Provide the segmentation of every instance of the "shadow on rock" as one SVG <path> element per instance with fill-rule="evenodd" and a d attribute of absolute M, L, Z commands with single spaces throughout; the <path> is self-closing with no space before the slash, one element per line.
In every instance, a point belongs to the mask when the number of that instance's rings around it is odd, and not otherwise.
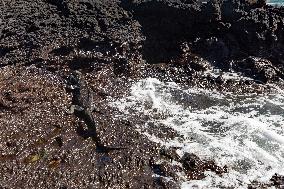
<path fill-rule="evenodd" d="M 141 3 L 132 3 L 128 1 L 122 1 L 122 5 L 126 10 L 133 11 L 134 17 L 141 25 L 142 33 L 145 35 L 146 39 L 143 46 L 143 54 L 145 59 L 150 63 L 166 62 L 180 54 L 179 43 L 185 39 L 192 29 L 192 23 L 194 22 L 197 6 L 196 4 L 182 4 L 185 6 L 181 8 L 179 6 L 170 6 L 165 2 L 152 1 L 148 1 Z"/>

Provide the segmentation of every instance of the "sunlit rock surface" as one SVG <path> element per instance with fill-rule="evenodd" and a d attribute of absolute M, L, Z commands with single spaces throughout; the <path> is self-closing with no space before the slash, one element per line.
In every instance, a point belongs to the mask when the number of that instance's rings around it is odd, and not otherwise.
<path fill-rule="evenodd" d="M 182 151 L 181 146 L 169 145 L 160 142 L 179 138 L 185 145 L 196 140 L 194 132 L 190 132 L 193 138 L 186 140 L 172 124 L 156 122 L 170 117 L 165 110 L 187 112 L 189 116 L 195 114 L 185 108 L 191 107 L 195 111 L 207 110 L 223 103 L 225 112 L 229 106 L 227 100 L 239 95 L 255 95 L 254 100 L 263 95 L 276 94 L 283 89 L 283 8 L 277 8 L 255 1 L 143 0 L 77 0 L 37 0 L 1 0 L 0 5 L 0 150 L 0 187 L 7 188 L 171 188 L 190 187 L 192 179 L 203 179 L 200 186 L 213 180 L 223 182 L 217 178 L 232 178 L 233 173 L 232 162 L 211 158 L 211 151 L 199 143 L 194 151 Z M 84 81 L 93 95 L 92 104 L 95 108 L 92 114 L 96 123 L 95 128 L 104 146 L 119 147 L 107 153 L 98 150 L 93 139 L 93 134 L 81 118 L 71 113 L 70 108 L 74 103 L 68 80 L 71 74 L 77 71 L 81 72 Z M 270 171 L 271 180 L 265 176 L 261 179 L 261 171 L 249 178 L 257 179 L 241 183 L 230 181 L 226 186 L 238 186 L 253 187 L 274 185 L 281 188 L 282 176 L 273 174 L 283 174 L 277 168 L 277 164 L 272 161 Z M 167 105 L 169 99 L 159 99 L 168 90 L 180 107 L 171 109 L 161 109 L 160 105 Z M 281 143 L 283 134 L 276 130 L 270 131 L 260 130 L 267 137 Z M 168 85 L 169 81 L 177 86 L 200 91 L 209 91 L 209 95 L 182 92 Z M 220 129 L 223 123 L 216 124 L 207 120 L 208 130 Z M 216 95 L 222 93 L 233 95 L 224 100 L 211 100 Z M 239 168 L 250 170 L 253 166 L 245 161 Z M 154 78 L 158 85 L 148 86 L 148 81 Z M 283 110 L 281 104 L 274 110 L 279 113 Z M 270 110 L 272 105 L 268 103 L 263 111 Z M 186 121 L 198 121 L 195 116 Z M 132 91 L 139 86 L 141 91 Z M 136 95 L 137 99 L 127 98 Z M 185 115 L 178 115 L 183 119 Z"/>

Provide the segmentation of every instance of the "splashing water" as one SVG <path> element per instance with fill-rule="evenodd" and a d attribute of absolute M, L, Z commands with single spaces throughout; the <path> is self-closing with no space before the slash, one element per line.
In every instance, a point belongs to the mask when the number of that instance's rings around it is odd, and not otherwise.
<path fill-rule="evenodd" d="M 141 133 L 149 137 L 149 139 L 166 146 L 180 147 L 179 154 L 182 155 L 186 152 L 194 153 L 204 159 L 211 159 L 216 161 L 219 166 L 228 166 L 228 173 L 219 176 L 211 172 L 206 172 L 206 178 L 199 180 L 185 181 L 181 183 L 181 188 L 220 188 L 224 187 L 241 188 L 247 188 L 248 184 L 255 180 L 262 182 L 266 182 L 276 173 L 284 175 L 284 97 L 281 93 L 275 94 L 263 95 L 249 94 L 240 96 L 195 88 L 185 88 L 173 83 L 164 83 L 152 78 L 148 78 L 133 84 L 130 96 L 111 103 L 114 106 L 119 108 L 123 114 L 122 116 L 127 119 L 135 115 L 147 115 L 148 119 L 143 124 L 137 125 L 137 130 L 141 130 Z M 179 133 L 177 137 L 173 139 L 160 138 L 152 134 L 147 131 L 147 125 L 151 122 L 161 126 L 173 129 Z"/>

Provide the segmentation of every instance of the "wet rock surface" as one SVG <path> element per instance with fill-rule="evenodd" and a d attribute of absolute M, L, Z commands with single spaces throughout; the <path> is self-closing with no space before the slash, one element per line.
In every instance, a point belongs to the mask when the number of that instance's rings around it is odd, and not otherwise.
<path fill-rule="evenodd" d="M 192 153 L 179 158 L 174 149 L 168 150 L 152 142 L 135 130 L 135 124 L 145 121 L 148 117 L 128 119 L 115 118 L 119 111 L 108 105 L 108 99 L 118 99 L 128 92 L 131 82 L 141 78 L 155 77 L 165 81 L 173 81 L 187 85 L 238 93 L 251 92 L 261 93 L 273 90 L 267 83 L 280 84 L 283 78 L 283 44 L 284 12 L 283 8 L 274 8 L 266 5 L 261 1 L 210 1 L 203 3 L 197 0 L 131 0 L 80 0 L 76 1 L 66 0 L 40 0 L 36 1 L 26 0 L 1 0 L 0 5 L 0 138 L 0 187 L 7 188 L 145 188 L 179 188 L 177 172 L 184 172 L 188 179 L 204 179 L 204 172 L 209 170 L 221 174 L 227 172 L 226 168 L 218 167 L 215 162 L 201 159 Z M 73 103 L 74 94 L 68 90 L 68 76 L 76 70 L 80 71 L 93 96 L 92 105 L 96 108 L 91 112 L 96 124 L 96 133 L 89 129 L 85 121 L 74 114 L 68 113 Z M 99 136 L 103 146 L 119 146 L 124 148 L 113 151 L 98 151 L 93 140 L 94 134 Z M 169 129 L 159 130 L 159 126 L 153 123 L 150 127 L 153 133 L 159 133 L 159 137 L 174 138 L 176 133 Z M 277 175 L 271 179 L 271 185 L 281 188 L 283 184 L 281 176 Z M 240 72 L 237 78 L 225 77 L 236 72 Z M 172 180 L 164 179 L 171 176 Z"/>
<path fill-rule="evenodd" d="M 30 187 L 50 188 L 71 187 L 85 187 L 106 188 L 110 187 L 127 188 L 127 187 L 136 188 L 143 186 L 153 188 L 160 187 L 152 177 L 153 171 L 151 164 L 158 158 L 158 150 L 156 144 L 151 143 L 147 139 L 140 136 L 140 134 L 130 129 L 130 125 L 122 121 L 112 120 L 113 112 L 109 109 L 104 108 L 101 112 L 95 114 L 97 127 L 101 140 L 105 146 L 123 146 L 123 149 L 109 152 L 101 152 L 97 150 L 96 143 L 91 139 L 94 135 L 83 121 L 79 119 L 74 115 L 68 113 L 69 108 L 72 104 L 72 96 L 66 92 L 64 80 L 60 77 L 38 68 L 32 67 L 27 68 L 5 67 L 1 72 L 1 125 L 1 187 L 13 188 Z M 136 170 L 134 174 L 131 170 Z M 95 96 L 97 100 L 100 97 Z M 104 106 L 102 101 L 101 106 Z"/>
<path fill-rule="evenodd" d="M 252 77 L 253 78 L 257 81 L 259 81 L 265 83 L 271 81 L 279 80 L 280 78 L 283 79 L 283 74 L 281 70 L 274 66 L 272 64 L 269 60 L 253 57 L 249 57 L 245 59 L 235 63 L 235 65 L 234 65 L 236 70 L 241 72 L 248 76 Z"/>
<path fill-rule="evenodd" d="M 198 157 L 195 154 L 185 153 L 181 159 L 180 162 L 182 163 L 183 167 L 186 171 L 187 176 L 188 174 L 189 179 L 197 180 L 205 178 L 204 172 L 207 171 L 212 171 L 218 174 L 226 173 L 227 171 L 226 165 L 225 167 L 220 167 L 215 164 L 215 162 L 211 161 L 203 161 Z"/>
<path fill-rule="evenodd" d="M 251 189 L 262 188 L 266 188 L 273 187 L 281 189 L 284 187 L 284 177 L 280 175 L 276 174 L 272 176 L 272 177 L 268 183 L 264 183 L 254 182 L 250 185 L 249 186 L 248 188 Z"/>

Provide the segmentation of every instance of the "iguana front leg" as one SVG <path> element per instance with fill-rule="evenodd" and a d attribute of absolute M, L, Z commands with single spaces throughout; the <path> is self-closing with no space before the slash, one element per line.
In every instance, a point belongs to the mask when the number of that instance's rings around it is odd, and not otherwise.
<path fill-rule="evenodd" d="M 69 109 L 68 111 L 67 109 L 67 114 L 73 114 L 76 112 L 74 111 L 79 111 L 80 112 L 84 111 L 84 108 L 78 105 L 71 105 Z"/>

